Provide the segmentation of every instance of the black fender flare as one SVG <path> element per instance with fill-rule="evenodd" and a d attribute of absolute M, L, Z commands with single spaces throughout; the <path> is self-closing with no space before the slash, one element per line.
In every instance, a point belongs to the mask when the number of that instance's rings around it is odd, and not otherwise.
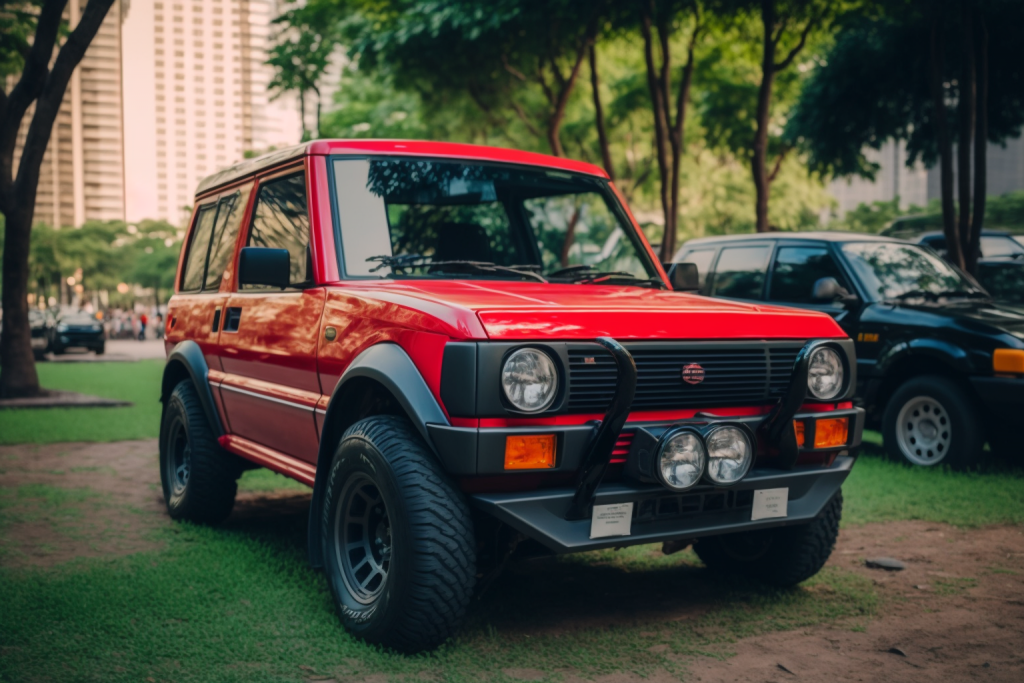
<path fill-rule="evenodd" d="M 322 516 L 320 512 L 330 468 L 337 444 L 342 435 L 339 418 L 346 407 L 341 399 L 345 386 L 357 378 L 372 379 L 386 388 L 395 398 L 429 447 L 437 454 L 427 429 L 428 424 L 449 425 L 449 421 L 412 360 L 398 344 L 385 342 L 371 346 L 360 353 L 348 366 L 333 390 L 324 418 L 324 426 L 321 434 L 308 528 L 308 550 L 310 563 L 315 569 L 323 566 L 322 550 L 320 541 Z"/>
<path fill-rule="evenodd" d="M 218 437 L 225 434 L 209 382 L 209 369 L 201 349 L 195 341 L 185 340 L 177 344 L 168 355 L 167 362 L 163 371 L 160 400 L 164 402 L 186 373 L 193 383 L 209 422 Z"/>
<path fill-rule="evenodd" d="M 950 368 L 967 375 L 971 373 L 970 360 L 965 350 L 955 344 L 939 339 L 924 337 L 898 343 L 885 350 L 876 363 L 875 370 L 876 376 L 885 376 L 895 364 L 910 356 L 921 356 L 931 358 L 944 363 Z"/>

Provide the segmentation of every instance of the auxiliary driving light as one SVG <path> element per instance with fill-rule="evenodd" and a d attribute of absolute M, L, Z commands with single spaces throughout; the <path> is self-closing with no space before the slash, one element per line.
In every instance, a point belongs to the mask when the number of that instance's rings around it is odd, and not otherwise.
<path fill-rule="evenodd" d="M 658 453 L 657 470 L 658 477 L 665 486 L 674 490 L 685 490 L 695 485 L 700 479 L 704 471 L 707 458 L 705 447 L 697 434 L 689 430 L 683 430 L 668 434 L 668 438 L 663 439 Z"/>
<path fill-rule="evenodd" d="M 750 468 L 753 458 L 753 447 L 747 434 L 739 427 L 728 425 L 712 429 L 706 436 L 708 461 L 707 466 L 707 476 L 714 484 L 727 485 L 735 483 L 741 479 Z"/>

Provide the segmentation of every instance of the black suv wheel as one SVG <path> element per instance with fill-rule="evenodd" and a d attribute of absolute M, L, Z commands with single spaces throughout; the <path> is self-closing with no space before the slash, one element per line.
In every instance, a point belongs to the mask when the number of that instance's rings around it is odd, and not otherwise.
<path fill-rule="evenodd" d="M 221 448 L 208 421 L 195 388 L 190 380 L 184 380 L 176 386 L 167 399 L 161 424 L 160 445 L 160 467 L 162 488 L 169 515 L 173 518 L 202 523 L 217 523 L 229 516 L 234 503 L 242 462 L 236 457 Z"/>
<path fill-rule="evenodd" d="M 981 463 L 984 438 L 984 430 L 981 418 L 963 390 L 953 380 L 938 376 L 913 377 L 898 388 L 888 402 L 883 418 L 883 439 L 885 448 L 890 457 L 903 460 L 914 465 L 927 467 L 945 464 L 956 469 L 966 469 Z"/>
<path fill-rule="evenodd" d="M 378 416 L 361 420 L 346 431 L 337 449 L 330 469 L 322 515 L 323 553 L 328 581 L 344 626 L 366 641 L 410 653 L 435 647 L 446 640 L 461 623 L 475 584 L 474 538 L 469 508 L 459 490 L 449 481 L 426 444 L 405 418 Z"/>
<path fill-rule="evenodd" d="M 695 552 L 708 568 L 716 571 L 738 574 L 779 587 L 793 586 L 817 574 L 830 556 L 837 538 L 842 509 L 842 495 L 839 491 L 813 521 L 807 524 L 701 538 L 694 545 Z"/>

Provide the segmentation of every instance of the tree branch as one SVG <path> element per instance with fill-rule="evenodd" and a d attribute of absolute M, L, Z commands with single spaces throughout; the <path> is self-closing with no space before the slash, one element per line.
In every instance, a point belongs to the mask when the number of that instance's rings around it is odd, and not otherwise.
<path fill-rule="evenodd" d="M 539 130 L 535 127 L 518 102 L 512 101 L 511 100 L 510 105 L 517 115 L 519 119 L 523 122 L 531 134 L 539 138 L 543 137 Z"/>
<path fill-rule="evenodd" d="M 818 22 L 822 18 L 823 14 L 818 14 L 811 17 L 801 33 L 800 39 L 798 43 L 787 55 L 782 61 L 773 65 L 774 71 L 780 71 L 788 67 L 792 62 L 796 56 L 804 47 L 809 33 Z"/>
<path fill-rule="evenodd" d="M 779 154 L 773 166 L 772 170 L 767 177 L 769 184 L 774 181 L 780 170 L 782 164 L 791 148 L 788 147 L 784 147 Z"/>

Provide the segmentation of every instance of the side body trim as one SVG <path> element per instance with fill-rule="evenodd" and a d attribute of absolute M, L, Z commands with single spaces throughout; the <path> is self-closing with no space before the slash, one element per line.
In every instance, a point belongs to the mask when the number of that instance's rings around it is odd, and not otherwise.
<path fill-rule="evenodd" d="M 294 479 L 308 486 L 312 486 L 315 478 L 315 469 L 313 465 L 236 435 L 224 435 L 217 440 L 224 449 L 274 471 Z"/>

